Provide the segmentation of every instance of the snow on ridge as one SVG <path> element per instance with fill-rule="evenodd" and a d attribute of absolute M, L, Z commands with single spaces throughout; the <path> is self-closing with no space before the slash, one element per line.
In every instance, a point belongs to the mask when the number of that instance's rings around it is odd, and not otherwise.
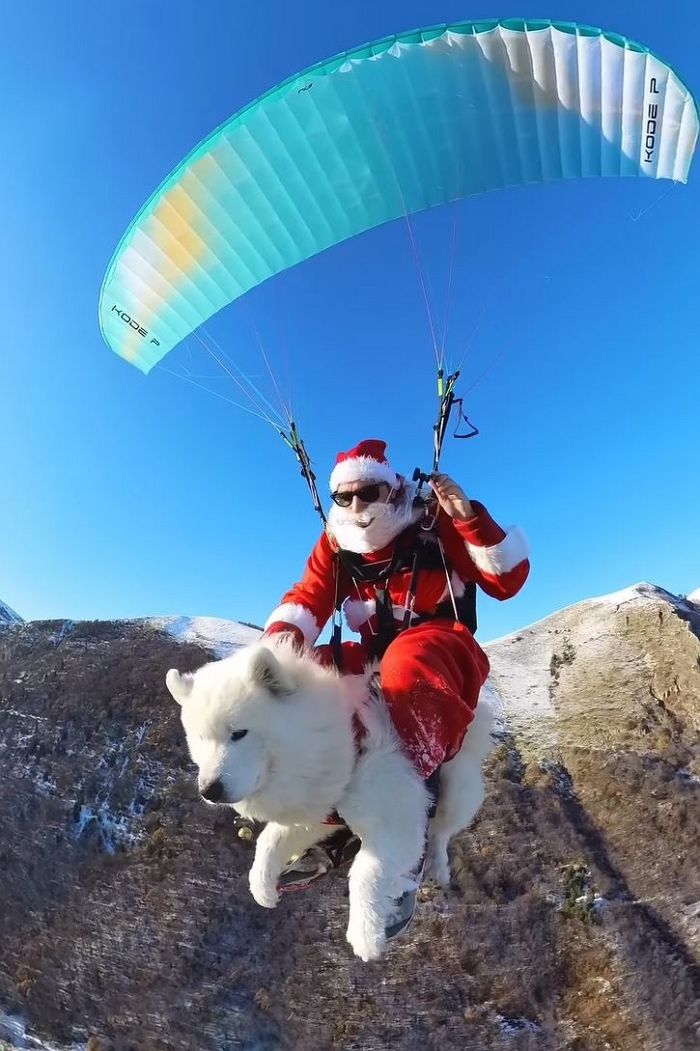
<path fill-rule="evenodd" d="M 558 706 L 553 690 L 556 669 L 563 663 L 569 663 L 576 653 L 585 653 L 588 660 L 603 665 L 610 659 L 611 648 L 622 645 L 609 628 L 609 620 L 620 607 L 655 610 L 669 602 L 679 609 L 685 605 L 683 600 L 659 587 L 644 581 L 606 595 L 580 601 L 510 634 L 488 642 L 483 645 L 492 665 L 487 687 L 498 699 L 505 712 L 504 725 L 519 735 L 522 742 L 529 741 L 537 754 L 556 744 L 559 732 Z"/>
<path fill-rule="evenodd" d="M 259 639 L 261 630 L 233 621 L 211 617 L 164 616 L 148 618 L 146 622 L 159 630 L 166 632 L 179 641 L 193 643 L 210 650 L 219 658 L 226 657 L 239 648 L 253 643 Z"/>
<path fill-rule="evenodd" d="M 686 595 L 685 601 L 699 608 L 700 608 L 700 586 Z"/>
<path fill-rule="evenodd" d="M 525 720 L 528 725 L 534 720 L 539 724 L 544 720 L 554 718 L 556 714 L 549 691 L 551 661 L 552 657 L 552 641 L 548 633 L 528 629 L 484 646 L 491 664 L 489 677 L 482 691 L 490 695 L 501 711 L 497 724 L 503 729 Z"/>
<path fill-rule="evenodd" d="M 672 599 L 678 599 L 678 597 L 662 588 L 647 581 L 641 581 L 628 587 L 609 594 L 591 598 L 586 602 L 593 603 L 620 604 L 629 601 L 634 601 L 640 599 L 648 599 L 657 600 L 666 596 Z"/>
<path fill-rule="evenodd" d="M 209 650 L 218 658 L 226 657 L 239 648 L 253 643 L 260 638 L 261 629 L 237 622 L 214 617 L 200 616 L 189 617 L 181 616 L 157 616 L 141 618 L 125 618 L 121 622 L 125 624 L 142 624 L 167 633 L 179 641 L 197 644 Z M 0 601 L 0 627 L 26 623 L 23 619 L 4 603 Z M 52 640 L 56 646 L 82 621 L 66 620 L 57 629 Z M 119 619 L 110 623 L 120 623 Z"/>
<path fill-rule="evenodd" d="M 657 601 L 666 597 L 670 600 L 682 601 L 679 597 L 661 588 L 646 581 L 641 581 L 618 591 L 603 595 L 584 599 L 561 608 L 517 630 L 482 643 L 487 648 L 516 638 L 532 631 L 565 612 L 575 609 L 584 609 L 596 604 L 619 605 L 628 602 L 634 602 Z M 698 589 L 695 601 L 689 595 L 685 601 L 700 603 L 700 589 Z"/>
<path fill-rule="evenodd" d="M 19 624 L 24 623 L 23 618 L 18 615 L 14 610 L 2 601 L 0 601 L 0 623 Z"/>

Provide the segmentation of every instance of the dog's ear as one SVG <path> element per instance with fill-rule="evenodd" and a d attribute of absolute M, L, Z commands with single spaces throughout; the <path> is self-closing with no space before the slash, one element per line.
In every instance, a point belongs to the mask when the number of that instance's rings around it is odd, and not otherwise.
<path fill-rule="evenodd" d="M 288 695 L 294 692 L 295 684 L 276 657 L 266 646 L 256 646 L 252 653 L 249 668 L 251 679 L 257 684 L 263 687 L 276 696 Z"/>
<path fill-rule="evenodd" d="M 166 679 L 166 685 L 173 698 L 181 705 L 187 701 L 191 695 L 194 681 L 194 676 L 188 673 L 182 674 L 176 669 L 171 669 L 167 672 Z"/>

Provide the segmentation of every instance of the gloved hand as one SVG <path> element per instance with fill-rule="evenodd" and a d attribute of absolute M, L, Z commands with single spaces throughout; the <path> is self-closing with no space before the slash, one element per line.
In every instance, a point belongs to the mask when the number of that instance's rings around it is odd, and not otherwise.
<path fill-rule="evenodd" d="M 303 633 L 299 628 L 284 622 L 274 622 L 264 631 L 260 641 L 264 641 L 268 639 L 278 639 L 288 637 L 293 643 L 298 651 L 301 653 L 306 649 L 306 644 Z"/>

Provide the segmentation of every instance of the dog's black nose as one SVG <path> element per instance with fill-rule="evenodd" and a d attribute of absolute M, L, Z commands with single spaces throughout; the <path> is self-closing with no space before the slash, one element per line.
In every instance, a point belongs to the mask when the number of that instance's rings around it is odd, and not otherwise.
<path fill-rule="evenodd" d="M 201 792 L 202 797 L 209 802 L 216 803 L 222 799 L 224 792 L 224 788 L 222 782 L 217 779 L 205 787 Z"/>

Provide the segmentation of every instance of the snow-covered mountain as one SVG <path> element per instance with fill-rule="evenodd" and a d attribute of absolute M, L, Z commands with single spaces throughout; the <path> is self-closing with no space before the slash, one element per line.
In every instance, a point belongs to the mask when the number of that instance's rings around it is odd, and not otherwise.
<path fill-rule="evenodd" d="M 182 643 L 188 642 L 202 647 L 210 651 L 217 658 L 226 657 L 242 646 L 252 644 L 261 634 L 260 630 L 249 625 L 211 617 L 198 617 L 169 616 L 149 618 L 143 622 L 158 630 L 164 631 Z"/>
<path fill-rule="evenodd" d="M 690 602 L 696 606 L 700 607 L 700 586 L 691 592 L 686 596 L 686 601 Z"/>
<path fill-rule="evenodd" d="M 13 610 L 7 605 L 0 600 L 0 625 L 8 623 L 12 624 L 15 623 L 22 623 L 23 619 Z"/>
<path fill-rule="evenodd" d="M 572 605 L 528 627 L 485 645 L 492 667 L 489 685 L 505 709 L 507 726 L 518 738 L 520 747 L 529 758 L 564 748 L 607 746 L 634 715 L 641 703 L 637 686 L 643 681 L 651 697 L 666 697 L 669 690 L 679 692 L 678 681 L 685 679 L 692 694 L 700 701 L 700 668 L 693 663 L 698 644 L 693 629 L 700 635 L 700 608 L 688 598 L 683 599 L 645 581 L 626 589 Z"/>

